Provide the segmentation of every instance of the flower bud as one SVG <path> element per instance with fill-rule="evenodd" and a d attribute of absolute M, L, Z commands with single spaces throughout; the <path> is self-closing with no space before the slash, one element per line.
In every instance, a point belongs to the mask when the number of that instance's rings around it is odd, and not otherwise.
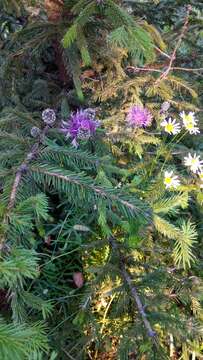
<path fill-rule="evenodd" d="M 167 112 L 170 107 L 170 103 L 166 101 L 164 102 L 163 103 L 161 107 L 161 111 L 163 112 Z"/>
<path fill-rule="evenodd" d="M 34 126 L 35 127 L 32 127 L 30 132 L 31 136 L 35 138 L 39 136 L 41 132 L 41 130 L 39 128 Z"/>
<path fill-rule="evenodd" d="M 45 109 L 42 113 L 42 119 L 44 122 L 45 123 L 48 125 L 53 125 L 56 120 L 56 115 L 54 110 L 49 108 Z"/>

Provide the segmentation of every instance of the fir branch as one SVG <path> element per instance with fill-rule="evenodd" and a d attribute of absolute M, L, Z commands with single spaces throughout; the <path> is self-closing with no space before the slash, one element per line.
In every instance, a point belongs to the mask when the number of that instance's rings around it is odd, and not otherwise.
<path fill-rule="evenodd" d="M 88 199 L 83 191 L 89 192 L 93 194 L 97 197 L 105 199 L 111 203 L 116 204 L 121 212 L 127 217 L 133 217 L 140 214 L 150 220 L 150 214 L 149 210 L 143 208 L 143 204 L 137 200 L 138 206 L 133 203 L 132 201 L 128 201 L 124 196 L 126 194 L 122 194 L 115 189 L 96 186 L 93 183 L 93 179 L 87 176 L 82 173 L 76 174 L 70 172 L 62 168 L 45 167 L 47 165 L 43 165 L 39 166 L 31 166 L 30 170 L 36 174 L 36 180 L 41 181 L 40 174 L 46 179 L 48 184 L 51 184 L 59 190 L 67 192 L 71 197 L 71 189 L 69 186 L 73 186 L 77 192 L 78 196 L 80 195 L 84 198 Z M 81 190 L 81 194 L 77 191 Z M 74 199 L 76 194 L 74 193 Z"/>
<path fill-rule="evenodd" d="M 7 324 L 5 320 L 1 316 L 0 321 L 0 355 L 1 359 L 12 360 L 19 360 L 31 358 L 34 352 L 38 355 L 40 351 L 47 352 L 48 350 L 48 342 L 47 338 L 45 334 L 45 328 L 43 324 L 39 322 L 31 325 L 21 324 Z"/>
<path fill-rule="evenodd" d="M 72 146 L 69 147 L 65 146 L 61 146 L 47 138 L 46 138 L 44 142 L 44 144 L 48 146 L 41 152 L 39 156 L 40 160 L 46 160 L 44 161 L 54 160 L 58 160 L 58 162 L 63 162 L 63 161 L 65 157 L 66 163 L 70 165 L 74 163 L 82 167 L 91 166 L 91 168 L 96 168 L 104 163 L 104 159 L 102 159 L 91 153 L 87 151 L 81 150 L 77 148 L 77 149 Z M 106 163 L 108 163 L 109 164 L 110 163 L 106 161 Z M 58 158 L 56 157 L 58 154 Z"/>
<path fill-rule="evenodd" d="M 130 290 L 132 296 L 134 300 L 136 306 L 142 318 L 144 326 L 145 326 L 148 336 L 154 340 L 155 340 L 156 336 L 156 332 L 152 329 L 151 325 L 147 318 L 147 314 L 146 313 L 143 305 L 136 288 L 132 283 L 132 279 L 130 275 L 126 269 L 125 260 L 120 251 L 118 245 L 116 241 L 112 236 L 109 240 L 109 242 L 112 248 L 118 255 L 121 273 L 124 280 L 127 284 Z"/>
<path fill-rule="evenodd" d="M 179 267 L 183 266 L 184 269 L 189 268 L 191 267 L 191 263 L 195 261 L 196 258 L 192 251 L 195 244 L 197 240 L 197 236 L 198 236 L 195 226 L 189 219 L 186 223 L 186 221 L 182 221 L 180 234 L 176 240 L 174 251 L 174 256 L 176 265 Z"/>
<path fill-rule="evenodd" d="M 176 208 L 180 207 L 183 209 L 187 208 L 188 204 L 188 193 L 186 192 L 182 193 L 181 193 L 173 195 L 167 198 L 163 197 L 165 198 L 158 199 L 152 206 L 155 214 L 174 214 L 178 212 L 178 209 Z"/>

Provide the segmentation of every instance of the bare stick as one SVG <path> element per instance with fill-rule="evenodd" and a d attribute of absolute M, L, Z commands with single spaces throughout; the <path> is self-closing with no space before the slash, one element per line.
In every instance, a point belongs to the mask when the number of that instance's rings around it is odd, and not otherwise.
<path fill-rule="evenodd" d="M 38 142 L 34 144 L 30 152 L 28 153 L 26 158 L 17 170 L 15 178 L 13 184 L 9 200 L 8 206 L 8 210 L 10 210 L 14 207 L 17 193 L 18 188 L 22 178 L 23 174 L 27 171 L 29 163 L 38 155 L 39 149 L 44 137 L 48 131 L 50 127 L 50 126 L 47 125 L 43 130 L 41 134 L 40 135 Z"/>
<path fill-rule="evenodd" d="M 23 177 L 23 173 L 24 174 L 27 172 L 29 163 L 34 159 L 36 158 L 39 153 L 40 147 L 40 146 L 43 142 L 43 140 L 45 136 L 50 128 L 50 126 L 46 125 L 39 137 L 38 142 L 33 145 L 30 152 L 27 155 L 25 159 L 18 168 L 16 172 L 15 178 L 13 184 L 9 199 L 7 210 L 2 222 L 2 225 L 6 225 L 8 222 L 8 217 L 10 212 L 15 205 L 16 198 L 19 186 Z M 5 242 L 6 239 L 4 234 L 0 239 L 0 251 L 3 249 Z"/>
<path fill-rule="evenodd" d="M 169 59 L 170 59 L 170 56 L 166 53 L 156 46 L 155 47 L 155 48 L 157 51 L 158 52 L 165 57 Z"/>
<path fill-rule="evenodd" d="M 135 73 L 138 72 L 155 72 L 162 73 L 162 70 L 157 69 L 153 68 L 145 67 L 142 68 L 138 67 L 129 66 L 125 69 Z M 189 72 L 203 72 L 203 68 L 192 68 L 176 67 L 171 67 L 171 71 L 173 70 Z"/>
<path fill-rule="evenodd" d="M 156 333 L 152 328 L 149 321 L 148 322 L 146 311 L 145 313 L 144 307 L 139 296 L 138 292 L 136 288 L 132 283 L 132 279 L 125 266 L 125 261 L 121 253 L 120 252 L 119 248 L 115 239 L 111 237 L 109 240 L 112 249 L 116 251 L 119 257 L 120 268 L 122 276 L 124 280 L 127 284 L 129 288 L 133 298 L 136 306 L 141 316 L 148 335 L 151 339 L 156 337 Z"/>

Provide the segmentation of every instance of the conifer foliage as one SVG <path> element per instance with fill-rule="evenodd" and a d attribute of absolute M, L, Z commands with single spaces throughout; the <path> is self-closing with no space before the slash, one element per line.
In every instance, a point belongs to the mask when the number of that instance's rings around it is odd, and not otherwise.
<path fill-rule="evenodd" d="M 194 24 L 197 38 L 200 30 L 202 4 L 196 7 L 179 4 L 180 22 L 171 32 L 173 18 L 165 19 L 162 11 L 152 19 L 150 11 L 156 13 L 162 2 L 145 3 L 136 1 L 92 0 L 1 1 L 3 11 L 0 15 L 0 226 L 0 302 L 1 306 L 0 329 L 0 360 L 110 359 L 172 359 L 197 360 L 202 358 L 202 276 L 201 263 L 203 164 L 201 125 L 201 108 L 198 93 L 202 70 L 194 58 L 194 66 L 181 60 L 186 51 Z M 143 6 L 145 16 L 140 13 Z M 189 75 L 194 74 L 194 82 Z"/>

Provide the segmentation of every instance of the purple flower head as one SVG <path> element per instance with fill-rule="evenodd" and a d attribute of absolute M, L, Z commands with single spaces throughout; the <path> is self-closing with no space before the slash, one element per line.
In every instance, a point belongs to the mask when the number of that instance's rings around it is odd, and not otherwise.
<path fill-rule="evenodd" d="M 152 115 L 149 111 L 148 109 L 138 105 L 135 105 L 131 107 L 128 113 L 127 118 L 128 123 L 133 127 L 141 128 L 144 127 L 150 126 L 150 125 L 152 121 Z"/>
<path fill-rule="evenodd" d="M 68 138 L 70 137 L 72 140 L 72 144 L 77 147 L 77 140 L 80 139 L 88 139 L 93 135 L 95 134 L 96 130 L 96 129 L 99 125 L 99 123 L 95 118 L 96 115 L 94 110 L 92 109 L 88 109 L 84 110 L 79 110 L 75 113 L 71 115 L 69 121 L 62 121 L 62 123 L 61 132 Z"/>

